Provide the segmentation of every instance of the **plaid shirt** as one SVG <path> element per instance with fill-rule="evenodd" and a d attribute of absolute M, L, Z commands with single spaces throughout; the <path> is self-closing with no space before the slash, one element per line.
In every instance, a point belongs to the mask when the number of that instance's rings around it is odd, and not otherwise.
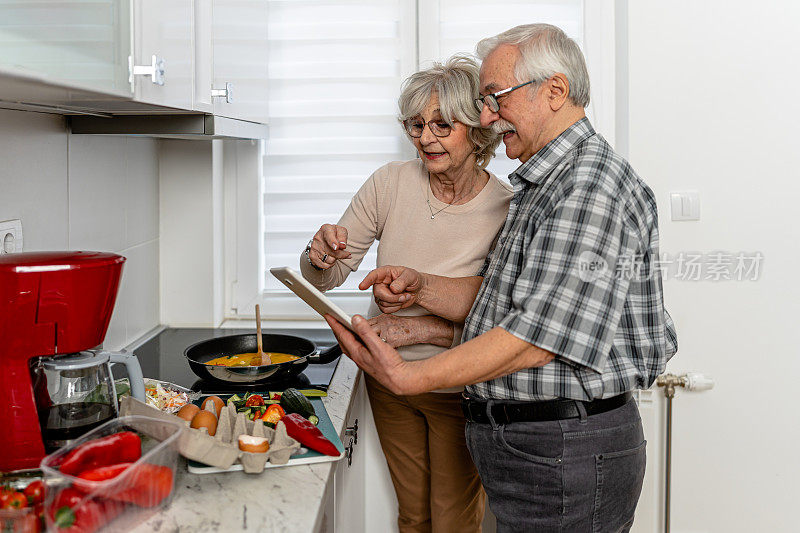
<path fill-rule="evenodd" d="M 503 230 L 481 273 L 485 278 L 464 327 L 464 342 L 499 326 L 522 340 L 555 354 L 555 360 L 542 367 L 525 369 L 496 379 L 466 387 L 470 395 L 486 399 L 543 400 L 561 398 L 588 400 L 611 397 L 636 388 L 648 388 L 665 368 L 667 360 L 677 351 L 677 339 L 672 321 L 663 304 L 661 275 L 657 268 L 658 255 L 657 207 L 652 191 L 584 118 L 569 127 L 509 176 L 515 192 Z"/>

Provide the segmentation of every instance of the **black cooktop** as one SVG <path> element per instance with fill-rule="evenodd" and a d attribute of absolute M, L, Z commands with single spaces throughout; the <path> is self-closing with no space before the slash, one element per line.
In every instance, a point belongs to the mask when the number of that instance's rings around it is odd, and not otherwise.
<path fill-rule="evenodd" d="M 138 356 L 144 376 L 174 383 L 204 393 L 229 393 L 241 391 L 262 391 L 280 390 L 291 387 L 296 388 L 317 388 L 326 391 L 338 364 L 339 358 L 329 363 L 318 365 L 310 364 L 300 375 L 273 383 L 264 383 L 256 385 L 241 385 L 204 381 L 193 373 L 184 355 L 184 350 L 195 343 L 214 338 L 251 332 L 243 329 L 201 328 L 168 328 L 132 351 Z M 264 329 L 262 333 L 276 333 L 299 336 L 312 341 L 320 348 L 328 348 L 336 343 L 331 331 L 326 329 L 300 329 L 294 330 Z M 115 377 L 122 377 L 116 374 L 123 368 L 115 369 Z"/>

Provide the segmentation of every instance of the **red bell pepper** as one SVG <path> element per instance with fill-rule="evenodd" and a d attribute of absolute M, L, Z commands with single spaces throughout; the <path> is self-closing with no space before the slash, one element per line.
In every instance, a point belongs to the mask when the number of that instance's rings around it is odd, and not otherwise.
<path fill-rule="evenodd" d="M 103 497 L 134 504 L 143 507 L 153 507 L 159 504 L 171 493 L 173 486 L 173 472 L 169 467 L 144 463 L 143 464 L 121 463 L 116 465 L 108 466 L 85 471 L 78 476 L 80 480 L 85 480 L 86 482 L 76 481 L 75 486 L 82 491 L 89 492 L 95 490 L 96 485 L 87 482 L 99 482 L 114 479 L 130 468 L 131 472 L 126 474 L 126 478 L 105 488 L 100 488 L 95 494 Z"/>
<path fill-rule="evenodd" d="M 85 480 L 92 481 L 103 481 L 117 477 L 120 474 L 134 463 L 127 462 L 125 463 L 120 463 L 113 465 L 101 467 L 84 471 L 78 477 Z"/>
<path fill-rule="evenodd" d="M 76 476 L 82 472 L 91 469 L 126 462 L 134 462 L 141 457 L 141 438 L 136 434 L 129 431 L 122 432 L 89 441 L 79 446 L 66 455 L 60 467 L 61 473 Z"/>
<path fill-rule="evenodd" d="M 89 498 L 82 492 L 74 488 L 70 487 L 62 490 L 55 497 L 48 511 L 57 531 L 71 533 L 92 533 L 113 520 L 123 512 L 124 504 L 112 500 L 100 501 Z"/>
<path fill-rule="evenodd" d="M 292 413 L 284 416 L 281 420 L 285 425 L 287 430 L 287 434 L 305 446 L 311 449 L 329 456 L 339 456 L 340 452 L 332 442 L 325 437 L 319 429 L 306 419 L 297 413 Z"/>
<path fill-rule="evenodd" d="M 285 416 L 285 411 L 280 405 L 276 404 L 271 404 L 267 409 L 263 415 L 259 418 L 265 422 L 272 424 L 272 427 Z"/>

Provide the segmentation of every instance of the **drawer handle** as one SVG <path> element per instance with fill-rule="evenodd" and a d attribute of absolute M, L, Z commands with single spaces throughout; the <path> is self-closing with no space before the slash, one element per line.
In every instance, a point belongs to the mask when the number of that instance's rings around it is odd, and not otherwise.
<path fill-rule="evenodd" d="M 354 440 L 355 439 L 351 438 L 348 444 L 345 448 L 345 455 L 347 459 L 348 466 L 349 468 L 352 464 L 352 459 L 354 448 Z"/>
<path fill-rule="evenodd" d="M 353 438 L 353 444 L 358 444 L 358 419 L 355 419 L 353 426 L 346 427 L 345 435 Z"/>
<path fill-rule="evenodd" d="M 224 89 L 211 89 L 211 98 L 224 98 L 227 103 L 233 103 L 233 83 L 227 82 Z"/>

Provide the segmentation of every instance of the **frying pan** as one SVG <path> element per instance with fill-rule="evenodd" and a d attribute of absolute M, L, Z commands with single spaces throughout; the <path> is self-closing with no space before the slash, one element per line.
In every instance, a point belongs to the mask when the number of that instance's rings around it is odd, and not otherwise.
<path fill-rule="evenodd" d="M 300 374 L 310 364 L 324 364 L 335 360 L 342 352 L 340 346 L 337 344 L 321 352 L 312 341 L 301 337 L 279 334 L 262 334 L 263 350 L 267 352 L 279 352 L 297 356 L 299 358 L 292 361 L 259 366 L 241 367 L 230 367 L 205 364 L 216 357 L 246 353 L 258 352 L 256 333 L 225 336 L 199 342 L 187 348 L 184 352 L 191 369 L 199 377 L 203 379 L 231 383 L 262 383 L 290 377 Z"/>

